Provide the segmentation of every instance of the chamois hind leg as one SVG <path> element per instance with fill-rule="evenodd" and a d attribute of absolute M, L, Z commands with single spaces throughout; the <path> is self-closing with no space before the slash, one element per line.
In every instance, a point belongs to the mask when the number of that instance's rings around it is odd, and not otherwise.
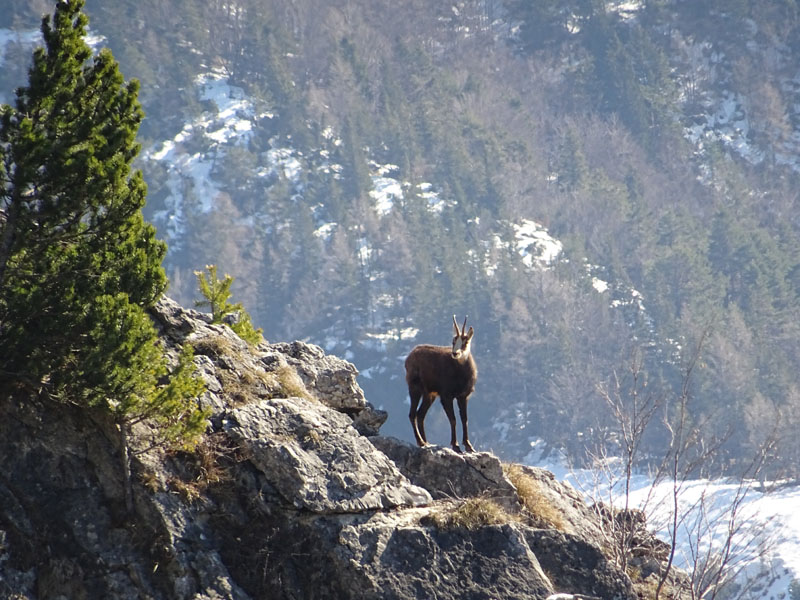
<path fill-rule="evenodd" d="M 417 426 L 417 410 L 422 394 L 422 390 L 413 385 L 409 385 L 410 407 L 409 417 L 417 445 L 421 447 L 425 445 L 425 441 L 421 436 Z"/>
<path fill-rule="evenodd" d="M 435 400 L 437 394 L 426 392 L 424 396 L 420 407 L 416 417 L 417 421 L 416 425 L 419 432 L 424 445 L 427 445 L 427 439 L 424 427 L 424 419 L 429 409 Z"/>
<path fill-rule="evenodd" d="M 453 450 L 459 453 L 463 452 L 458 445 L 456 434 L 456 419 L 453 406 L 453 397 L 448 398 L 442 397 L 442 404 L 450 423 L 451 431 L 451 446 Z"/>
<path fill-rule="evenodd" d="M 459 397 L 458 402 L 459 412 L 462 424 L 462 441 L 467 452 L 473 452 L 475 451 L 469 440 L 468 431 L 467 402 L 469 397 Z"/>

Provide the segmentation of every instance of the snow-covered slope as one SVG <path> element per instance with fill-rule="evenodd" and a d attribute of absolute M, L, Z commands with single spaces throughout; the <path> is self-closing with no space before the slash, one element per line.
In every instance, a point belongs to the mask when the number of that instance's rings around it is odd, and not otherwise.
<path fill-rule="evenodd" d="M 677 499 L 677 527 L 675 564 L 700 579 L 704 569 L 710 579 L 724 560 L 727 564 L 727 573 L 736 587 L 728 585 L 729 596 L 745 600 L 778 600 L 789 598 L 790 586 L 800 578 L 800 486 L 768 481 L 688 479 L 675 486 L 669 478 L 656 481 L 648 474 L 638 473 L 632 477 L 627 506 L 642 509 L 647 515 L 648 523 L 665 542 L 670 543 L 674 510 L 673 498 Z M 626 504 L 624 479 L 619 460 L 607 460 L 595 470 L 569 468 L 564 457 L 541 459 L 543 443 L 534 441 L 526 462 L 552 471 L 558 479 L 568 483 L 585 494 L 588 501 L 601 500 L 622 508 Z"/>

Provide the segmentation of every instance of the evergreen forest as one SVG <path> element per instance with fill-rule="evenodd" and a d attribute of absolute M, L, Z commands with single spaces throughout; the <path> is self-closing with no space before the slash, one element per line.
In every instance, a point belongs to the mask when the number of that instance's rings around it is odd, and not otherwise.
<path fill-rule="evenodd" d="M 454 314 L 476 328 L 473 349 L 480 377 L 469 407 L 474 446 L 522 461 L 539 439 L 580 463 L 590 453 L 615 453 L 623 442 L 613 406 L 657 406 L 642 438 L 644 458 L 662 456 L 683 401 L 689 428 L 714 448 L 713 474 L 736 470 L 756 452 L 768 451 L 776 473 L 797 477 L 800 456 L 800 178 L 800 9 L 794 0 L 644 0 L 628 3 L 594 0 L 477 0 L 389 2 L 385 0 L 86 0 L 91 48 L 110 48 L 125 79 L 135 79 L 144 115 L 136 137 L 142 148 L 135 163 L 147 185 L 143 215 L 167 246 L 164 264 L 170 295 L 188 307 L 200 298 L 195 273 L 211 265 L 233 278 L 231 290 L 269 341 L 305 339 L 356 364 L 367 399 L 390 414 L 383 432 L 412 441 L 402 361 L 416 343 L 449 344 Z M 43 0 L 7 0 L 0 22 L 6 41 L 0 60 L 0 102 L 12 104 L 15 90 L 28 82 L 32 35 L 52 6 Z M 429 415 L 428 440 L 445 443 L 448 427 L 442 411 L 435 406 Z"/>

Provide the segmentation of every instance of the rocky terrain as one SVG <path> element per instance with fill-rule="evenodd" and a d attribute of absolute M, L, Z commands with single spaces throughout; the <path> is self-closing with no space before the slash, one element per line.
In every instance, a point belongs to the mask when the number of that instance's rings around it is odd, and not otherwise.
<path fill-rule="evenodd" d="M 208 433 L 193 452 L 149 448 L 148 426 L 141 424 L 133 444 L 134 514 L 126 513 L 117 434 L 105 416 L 51 400 L 23 401 L 7 389 L 0 400 L 0 597 L 17 599 L 150 598 L 178 599 L 463 598 L 545 599 L 557 593 L 608 600 L 651 597 L 665 563 L 666 549 L 642 528 L 636 554 L 629 559 L 627 574 L 614 565 L 603 520 L 576 492 L 544 470 L 505 464 L 488 452 L 460 455 L 445 447 L 420 449 L 378 433 L 387 414 L 373 409 L 357 383 L 355 366 L 302 342 L 248 345 L 224 325 L 210 325 L 210 317 L 164 298 L 152 312 L 169 352 L 176 354 L 184 342 L 195 346 L 195 363 L 208 388 L 200 401 L 211 410 Z M 661 597 L 679 597 L 680 577 L 674 576 Z"/>

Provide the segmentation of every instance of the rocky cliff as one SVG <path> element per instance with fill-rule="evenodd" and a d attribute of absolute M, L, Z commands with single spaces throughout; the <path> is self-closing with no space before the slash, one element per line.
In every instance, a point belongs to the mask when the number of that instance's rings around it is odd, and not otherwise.
<path fill-rule="evenodd" d="M 201 401 L 212 413 L 204 441 L 192 453 L 148 448 L 147 426 L 142 424 L 133 443 L 134 515 L 126 512 L 118 437 L 104 415 L 46 399 L 22 401 L 9 389 L 0 398 L 0 597 L 35 599 L 150 598 L 154 599 L 495 598 L 545 599 L 556 593 L 612 600 L 647 597 L 664 563 L 664 548 L 643 530 L 641 545 L 626 574 L 611 562 L 603 522 L 576 492 L 543 470 L 503 464 L 490 453 L 460 455 L 443 448 L 420 449 L 377 433 L 386 416 L 366 402 L 352 365 L 305 343 L 247 345 L 223 325 L 212 325 L 208 316 L 163 299 L 152 312 L 168 350 L 176 355 L 182 343 L 196 347 L 195 363 L 208 388 Z"/>

